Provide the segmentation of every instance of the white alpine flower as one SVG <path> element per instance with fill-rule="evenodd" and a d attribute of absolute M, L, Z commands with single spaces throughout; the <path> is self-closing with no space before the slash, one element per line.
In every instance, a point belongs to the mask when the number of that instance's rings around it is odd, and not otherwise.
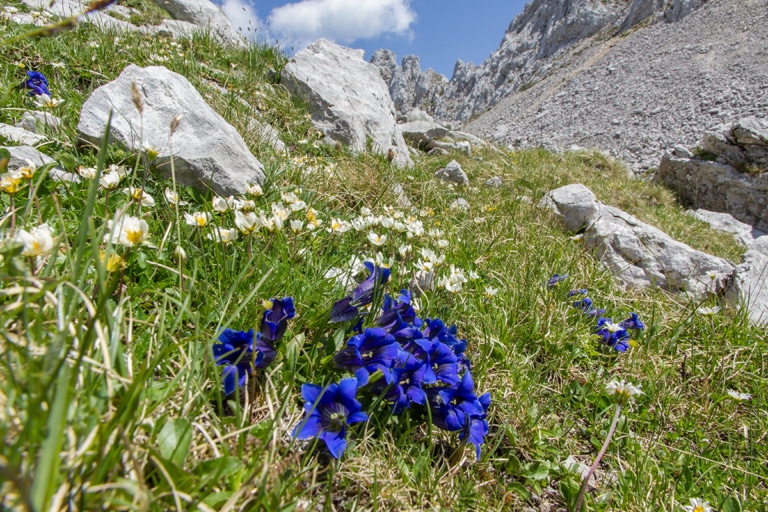
<path fill-rule="evenodd" d="M 169 204 L 179 206 L 183 206 L 189 203 L 181 200 L 178 194 L 171 189 L 167 187 L 164 190 L 164 195 L 166 199 Z"/>
<path fill-rule="evenodd" d="M 230 206 L 229 205 L 227 199 L 219 196 L 214 196 L 212 200 L 212 206 L 213 210 L 220 213 L 224 213 L 228 211 Z"/>
<path fill-rule="evenodd" d="M 128 187 L 123 189 L 123 193 L 127 195 L 133 200 L 147 207 L 154 207 L 155 203 L 154 198 L 142 189 L 137 187 Z"/>
<path fill-rule="evenodd" d="M 222 243 L 226 245 L 238 238 L 238 232 L 235 228 L 229 229 L 214 226 L 211 232 L 206 234 L 207 239 Z"/>
<path fill-rule="evenodd" d="M 235 213 L 235 225 L 240 232 L 245 235 L 249 235 L 259 229 L 262 225 L 259 216 L 254 212 L 243 213 L 245 212 L 238 210 Z"/>
<path fill-rule="evenodd" d="M 110 190 L 115 190 L 118 186 L 122 177 L 118 172 L 114 171 L 109 171 L 101 176 L 99 182 L 101 186 L 105 189 Z"/>
<path fill-rule="evenodd" d="M 387 235 L 379 235 L 373 232 L 371 232 L 367 235 L 367 239 L 374 245 L 377 246 L 381 246 L 385 243 L 387 239 Z"/>
<path fill-rule="evenodd" d="M 53 233 L 50 227 L 46 223 L 34 228 L 31 232 L 21 229 L 16 233 L 15 238 L 18 242 L 22 243 L 24 247 L 21 253 L 25 256 L 33 257 L 46 255 L 53 251 L 54 247 Z"/>
<path fill-rule="evenodd" d="M 729 396 L 738 401 L 744 401 L 748 400 L 752 398 L 752 395 L 747 393 L 742 393 L 732 389 L 728 389 L 726 392 Z"/>
<path fill-rule="evenodd" d="M 682 508 L 687 512 L 712 512 L 713 508 L 709 504 L 709 503 L 699 498 L 690 498 L 690 506 L 683 506 Z"/>
<path fill-rule="evenodd" d="M 641 389 L 641 383 L 636 386 L 623 380 L 611 380 L 606 386 L 607 392 L 615 397 L 620 404 L 625 404 L 632 400 L 634 396 L 645 394 Z"/>
<path fill-rule="evenodd" d="M 207 226 L 210 222 L 212 218 L 211 214 L 207 212 L 195 212 L 191 214 L 184 212 L 185 221 L 188 225 L 195 226 L 201 228 Z"/>
<path fill-rule="evenodd" d="M 146 221 L 137 217 L 128 215 L 123 215 L 115 219 L 107 221 L 110 232 L 105 235 L 105 241 L 111 243 L 115 243 L 129 247 L 140 245 L 146 242 L 148 235 L 148 225 Z"/>

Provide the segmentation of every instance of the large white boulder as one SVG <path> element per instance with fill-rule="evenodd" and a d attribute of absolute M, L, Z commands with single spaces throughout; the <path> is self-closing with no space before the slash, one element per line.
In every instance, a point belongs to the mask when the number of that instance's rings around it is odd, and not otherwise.
<path fill-rule="evenodd" d="M 245 37 L 237 31 L 229 20 L 215 4 L 208 0 L 151 0 L 157 5 L 169 12 L 176 20 L 191 23 L 203 29 L 210 29 L 212 34 L 225 43 L 236 45 L 245 45 Z M 180 29 L 177 25 L 176 29 Z"/>
<path fill-rule="evenodd" d="M 756 239 L 749 250 L 742 256 L 742 263 L 737 266 L 732 286 L 726 297 L 733 305 L 741 305 L 746 308 L 750 320 L 759 325 L 768 325 L 768 235 Z"/>
<path fill-rule="evenodd" d="M 364 152 L 368 147 L 377 153 L 391 156 L 393 164 L 400 166 L 412 166 L 409 152 L 395 118 L 395 109 L 386 84 L 381 77 L 378 68 L 364 61 L 364 51 L 343 47 L 321 38 L 304 49 L 297 52 L 292 60 L 283 68 L 280 82 L 295 95 L 306 101 L 309 106 L 314 126 L 333 141 L 347 145 L 356 153 Z"/>
<path fill-rule="evenodd" d="M 556 189 L 546 195 L 541 203 L 554 211 L 568 230 L 584 229 L 584 240 L 586 249 L 596 255 L 609 270 L 629 287 L 640 287 L 657 286 L 673 291 L 687 291 L 692 297 L 700 299 L 710 294 L 720 294 L 726 291 L 734 272 L 734 266 L 726 260 L 703 253 L 673 239 L 658 229 L 641 221 L 617 208 L 601 204 L 587 187 L 579 184 Z"/>
<path fill-rule="evenodd" d="M 222 195 L 243 194 L 247 184 L 262 183 L 265 177 L 262 164 L 252 155 L 240 134 L 207 104 L 199 93 L 186 78 L 161 66 L 143 68 L 129 64 L 116 80 L 95 90 L 82 107 L 78 129 L 81 140 L 99 145 L 104 134 L 110 110 L 112 114 L 110 141 L 139 152 L 143 147 L 152 146 L 160 152 L 154 163 L 167 177 L 171 175 L 169 139 L 171 122 L 178 114 L 183 117 L 173 137 L 173 151 L 176 176 L 179 182 L 202 189 L 210 188 Z M 135 81 L 144 103 L 142 117 L 134 104 L 131 85 Z"/>

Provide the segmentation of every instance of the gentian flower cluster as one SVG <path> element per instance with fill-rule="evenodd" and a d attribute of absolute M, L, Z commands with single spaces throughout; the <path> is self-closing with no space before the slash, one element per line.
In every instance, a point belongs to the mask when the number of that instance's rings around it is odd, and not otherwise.
<path fill-rule="evenodd" d="M 35 71 L 27 71 L 27 77 L 22 84 L 22 88 L 27 89 L 30 96 L 38 96 L 45 95 L 50 96 L 49 85 L 47 79 L 42 73 Z"/>
<path fill-rule="evenodd" d="M 227 328 L 220 335 L 217 342 L 213 346 L 213 354 L 217 365 L 222 366 L 222 380 L 225 394 L 229 395 L 235 392 L 236 388 L 244 385 L 248 376 L 257 368 L 265 368 L 273 362 L 277 354 L 275 344 L 281 340 L 287 328 L 287 321 L 295 316 L 295 310 L 292 296 L 281 299 L 274 298 L 265 302 L 266 307 L 260 323 L 260 332 L 254 333 L 253 329 L 246 331 L 237 331 Z"/>
<path fill-rule="evenodd" d="M 360 391 L 374 397 L 382 397 L 390 403 L 392 412 L 397 415 L 415 405 L 423 413 L 428 407 L 432 423 L 442 429 L 459 433 L 460 440 L 475 446 L 478 459 L 488 430 L 487 414 L 490 403 L 490 393 L 477 397 L 470 369 L 470 363 L 465 354 L 467 341 L 456 337 L 456 326 L 447 327 L 441 319 L 418 318 L 413 307 L 410 293 L 406 289 L 395 299 L 385 294 L 381 315 L 375 320 L 374 325 L 351 337 L 344 348 L 333 356 L 334 367 L 355 373 L 355 381 Z M 341 430 L 329 430 L 322 421 L 322 411 L 328 410 L 328 402 L 311 400 L 319 387 L 315 386 L 305 394 L 307 417 L 293 434 L 302 440 L 318 436 L 325 441 L 332 455 L 337 458 L 341 453 L 337 448 L 339 442 L 332 434 Z M 388 276 L 388 270 L 370 267 L 371 276 L 350 296 L 345 299 L 345 307 L 353 304 L 361 288 L 372 288 L 379 276 Z M 338 418 L 352 409 L 335 406 Z M 350 310 L 343 316 L 347 321 L 355 318 Z M 313 418 L 314 411 L 321 409 L 321 419 Z M 337 390 L 329 387 L 327 393 Z M 349 391 L 344 397 L 353 396 Z M 357 419 L 353 412 L 349 417 Z M 339 423 L 332 428 L 339 429 Z"/>
<path fill-rule="evenodd" d="M 595 307 L 592 299 L 588 297 L 588 288 L 570 290 L 567 295 L 570 298 L 582 296 L 572 303 L 573 307 L 583 312 L 586 316 L 597 319 L 597 323 L 595 333 L 603 344 L 618 352 L 624 352 L 630 347 L 630 330 L 644 330 L 645 326 L 636 313 L 630 313 L 630 317 L 618 323 L 613 323 L 611 319 L 602 316 L 606 313 L 605 309 Z M 568 276 L 567 274 L 555 274 L 548 282 L 548 288 L 554 288 Z"/>
<path fill-rule="evenodd" d="M 363 263 L 370 274 L 366 280 L 359 284 L 351 294 L 335 303 L 332 308 L 330 322 L 335 323 L 347 321 L 355 318 L 359 316 L 361 308 L 372 303 L 375 289 L 380 288 L 387 282 L 390 276 L 390 269 L 385 267 L 375 266 L 370 260 Z"/>

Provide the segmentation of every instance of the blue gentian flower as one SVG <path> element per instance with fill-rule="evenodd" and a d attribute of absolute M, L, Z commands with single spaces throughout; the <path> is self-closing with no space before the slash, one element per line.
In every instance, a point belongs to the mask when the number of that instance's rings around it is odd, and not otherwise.
<path fill-rule="evenodd" d="M 488 431 L 488 424 L 486 418 L 490 402 L 490 394 L 486 393 L 480 397 L 475 396 L 474 383 L 470 372 L 465 372 L 458 387 L 453 390 L 428 391 L 433 424 L 444 430 L 460 432 L 459 438 L 476 446 L 477 457 L 480 458 L 480 447 L 484 442 L 484 438 Z"/>
<path fill-rule="evenodd" d="M 258 348 L 254 350 L 254 330 L 244 331 L 237 331 L 230 329 L 225 329 L 218 338 L 219 343 L 213 345 L 214 359 L 217 365 L 222 366 L 222 379 L 225 394 L 229 395 L 235 392 L 236 387 L 242 387 L 245 383 L 248 375 L 252 372 L 253 368 L 262 364 L 265 357 L 264 353 Z"/>
<path fill-rule="evenodd" d="M 615 324 L 608 318 L 601 317 L 598 320 L 595 334 L 601 337 L 603 343 L 619 352 L 625 352 L 629 347 L 629 334 L 626 329 L 619 324 Z"/>
<path fill-rule="evenodd" d="M 413 324 L 417 327 L 422 323 L 416 315 L 415 311 L 411 303 L 411 294 L 406 290 L 401 290 L 401 294 L 396 300 L 388 295 L 384 295 L 384 304 L 382 308 L 382 315 L 377 319 L 376 324 L 391 333 L 396 332 Z M 417 321 L 419 325 L 415 325 Z"/>
<path fill-rule="evenodd" d="M 293 436 L 301 440 L 305 440 L 319 437 L 326 445 L 331 455 L 337 459 L 342 455 L 346 447 L 346 429 L 348 425 L 368 420 L 368 413 L 362 412 L 360 403 L 356 398 L 358 380 L 354 378 L 342 379 L 338 384 L 333 383 L 324 388 L 314 384 L 302 384 L 302 396 L 305 401 L 305 419 L 294 429 Z"/>
<path fill-rule="evenodd" d="M 27 77 L 22 84 L 23 88 L 28 90 L 28 94 L 31 96 L 35 96 L 46 95 L 50 96 L 50 92 L 48 88 L 49 84 L 45 76 L 41 72 L 31 71 L 27 71 Z"/>
<path fill-rule="evenodd" d="M 380 370 L 384 376 L 387 384 L 391 384 L 395 380 L 391 370 L 395 365 L 401 350 L 394 337 L 381 328 L 366 328 L 363 334 L 354 336 L 348 340 L 347 346 L 336 354 L 333 359 L 335 365 L 340 368 L 355 371 L 364 368 L 371 374 Z"/>
<path fill-rule="evenodd" d="M 622 321 L 619 325 L 625 329 L 645 330 L 645 324 L 641 321 L 636 313 L 630 312 L 630 317 Z"/>
<path fill-rule="evenodd" d="M 584 297 L 584 298 L 573 303 L 573 307 L 582 311 L 589 317 L 596 317 L 600 316 L 607 311 L 604 309 L 597 309 L 592 307 L 593 303 L 592 299 L 588 297 Z"/>
<path fill-rule="evenodd" d="M 363 263 L 370 273 L 370 276 L 356 287 L 352 294 L 338 301 L 333 305 L 331 313 L 330 323 L 336 323 L 351 320 L 359 315 L 359 308 L 363 307 L 369 304 L 373 301 L 374 290 L 385 284 L 389 279 L 391 272 L 389 268 L 376 266 L 371 262 L 367 261 Z"/>
<path fill-rule="evenodd" d="M 287 328 L 287 322 L 295 316 L 295 310 L 292 296 L 283 298 L 284 299 L 273 298 L 265 302 L 266 309 L 263 314 L 260 328 L 263 341 L 273 345 L 282 338 Z"/>
<path fill-rule="evenodd" d="M 548 286 L 549 288 L 553 288 L 557 286 L 560 282 L 565 280 L 569 275 L 570 274 L 566 274 L 560 275 L 556 273 L 555 273 L 552 278 L 548 281 Z"/>
<path fill-rule="evenodd" d="M 569 291 L 567 296 L 570 297 L 577 295 L 587 295 L 588 291 L 588 289 L 576 289 Z"/>
<path fill-rule="evenodd" d="M 455 324 L 450 327 L 446 327 L 445 323 L 440 318 L 431 319 L 427 318 L 424 322 L 426 327 L 422 332 L 424 338 L 431 339 L 436 338 L 451 348 L 455 354 L 460 355 L 464 353 L 467 347 L 467 340 L 456 338 L 457 328 Z"/>

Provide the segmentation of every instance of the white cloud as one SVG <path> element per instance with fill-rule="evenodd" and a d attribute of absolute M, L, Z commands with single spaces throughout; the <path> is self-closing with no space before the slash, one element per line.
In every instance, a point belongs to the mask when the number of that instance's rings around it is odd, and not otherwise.
<path fill-rule="evenodd" d="M 322 37 L 341 43 L 349 43 L 359 39 L 373 38 L 386 34 L 410 36 L 410 27 L 417 15 L 409 6 L 409 0 L 303 0 L 273 9 L 267 19 L 271 33 L 279 37 L 281 42 L 301 46 Z"/>
<path fill-rule="evenodd" d="M 268 32 L 265 24 L 259 17 L 253 6 L 246 0 L 224 0 L 221 5 L 222 10 L 225 15 L 230 21 L 234 27 L 250 40 L 261 40 L 268 39 Z"/>

